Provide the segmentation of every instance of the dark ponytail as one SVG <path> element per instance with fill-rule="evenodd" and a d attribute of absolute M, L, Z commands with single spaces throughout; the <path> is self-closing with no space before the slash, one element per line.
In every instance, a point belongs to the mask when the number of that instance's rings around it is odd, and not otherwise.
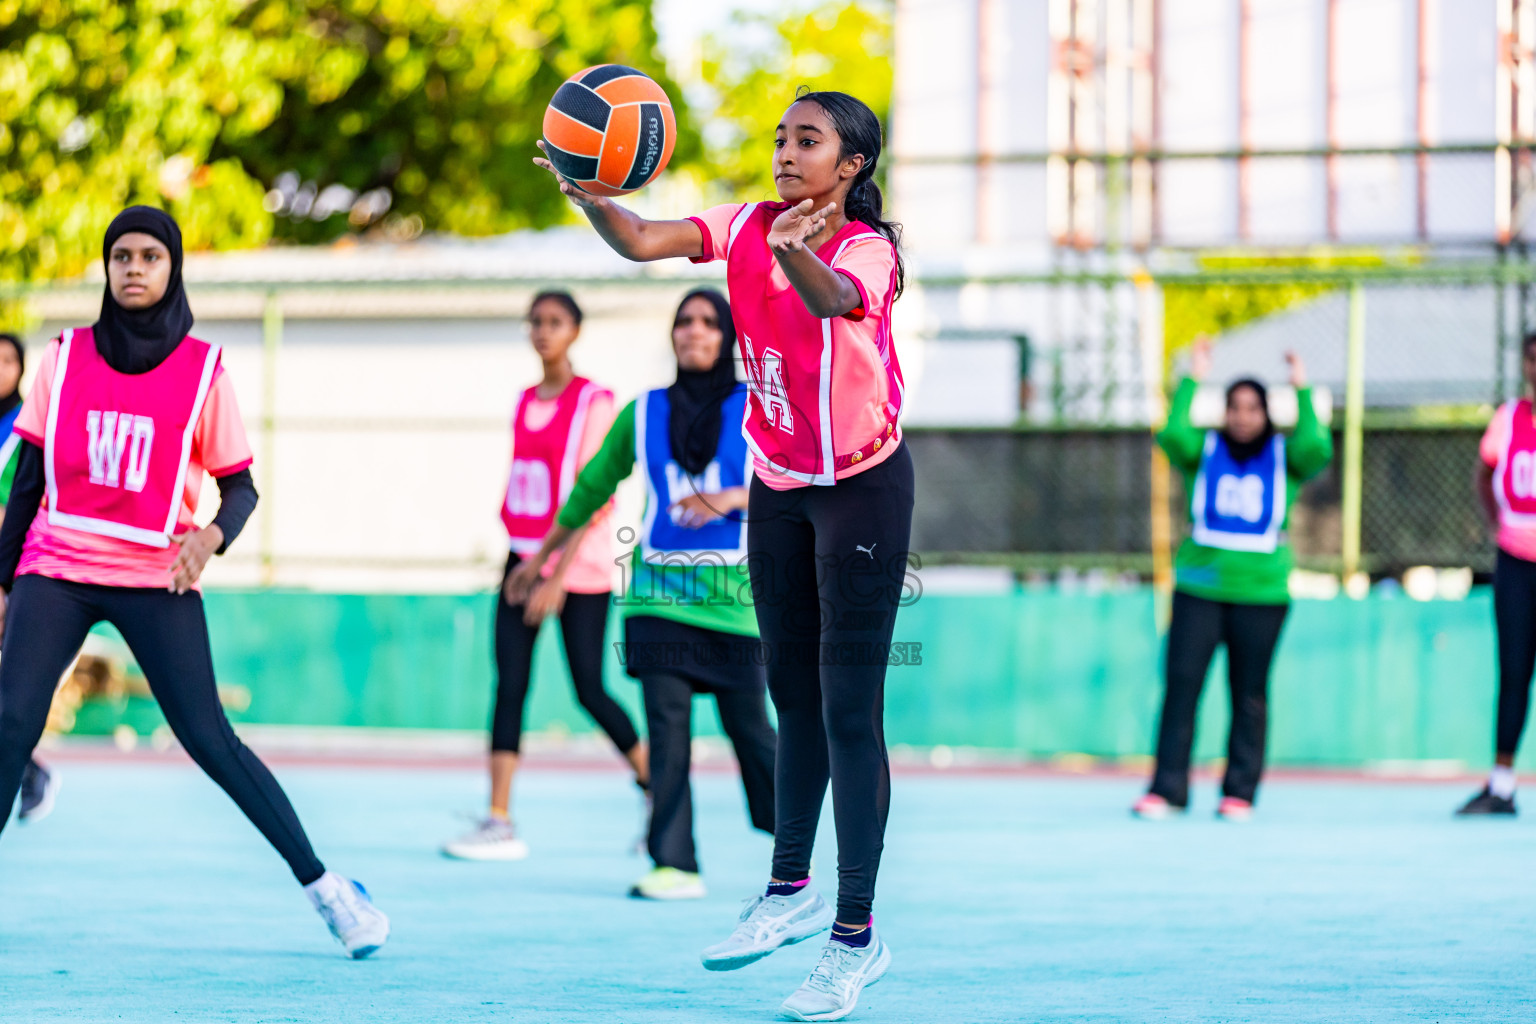
<path fill-rule="evenodd" d="M 847 219 L 867 224 L 892 243 L 896 260 L 896 298 L 904 291 L 905 267 L 900 247 L 902 230 L 900 223 L 883 219 L 883 194 L 873 178 L 882 148 L 882 131 L 879 119 L 865 103 L 848 94 L 835 91 L 812 91 L 803 85 L 796 93 L 796 101 L 810 101 L 821 107 L 831 120 L 841 140 L 839 159 L 846 159 L 856 154 L 864 156 L 864 163 L 856 175 L 845 199 L 843 212 Z"/>

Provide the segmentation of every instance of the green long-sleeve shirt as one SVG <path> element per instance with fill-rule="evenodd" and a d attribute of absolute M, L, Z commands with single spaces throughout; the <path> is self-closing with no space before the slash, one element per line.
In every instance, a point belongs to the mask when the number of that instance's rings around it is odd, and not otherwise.
<path fill-rule="evenodd" d="M 9 503 L 19 456 L 20 437 L 13 430 L 0 445 L 0 508 Z"/>
<path fill-rule="evenodd" d="M 1310 388 L 1299 388 L 1297 423 L 1285 446 L 1286 473 L 1285 516 L 1281 524 L 1282 540 L 1273 552 L 1243 552 L 1202 545 L 1187 537 L 1181 545 L 1175 559 L 1176 589 L 1205 599 L 1244 604 L 1283 604 L 1289 601 L 1288 582 L 1294 559 L 1287 535 L 1291 508 L 1303 484 L 1323 470 L 1333 457 L 1332 437 L 1328 427 L 1317 419 Z M 1191 423 L 1191 410 L 1198 384 L 1186 377 L 1175 392 L 1167 423 L 1155 439 L 1171 462 L 1184 476 L 1187 491 L 1193 500 L 1193 483 L 1200 466 L 1206 431 Z"/>
<path fill-rule="evenodd" d="M 744 565 L 655 565 L 645 562 L 637 545 L 632 557 L 624 594 L 617 601 L 624 616 L 652 615 L 710 630 L 750 636 L 758 635 L 755 609 L 752 603 L 749 578 Z M 635 426 L 636 404 L 632 401 L 619 413 L 596 454 L 584 465 L 556 519 L 560 526 L 575 530 L 587 522 L 612 496 L 621 481 L 628 477 L 636 465 Z"/>

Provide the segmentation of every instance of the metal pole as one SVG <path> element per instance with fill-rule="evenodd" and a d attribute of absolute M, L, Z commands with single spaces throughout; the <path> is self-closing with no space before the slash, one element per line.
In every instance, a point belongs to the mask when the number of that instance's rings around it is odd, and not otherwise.
<path fill-rule="evenodd" d="M 1338 0 L 1327 0 L 1326 12 L 1325 75 L 1325 131 L 1328 154 L 1325 159 L 1326 203 L 1326 225 L 1328 241 L 1338 241 L 1338 157 L 1336 151 L 1340 146 L 1337 118 L 1338 94 L 1337 69 L 1338 17 Z"/>
<path fill-rule="evenodd" d="M 1172 551 L 1171 469 L 1166 454 L 1154 443 L 1150 447 L 1149 486 L 1150 544 L 1152 557 L 1154 598 L 1154 621 L 1159 633 L 1165 632 L 1170 616 L 1173 584 Z M 1143 378 L 1146 384 L 1148 421 L 1155 432 L 1166 423 L 1166 375 L 1167 365 L 1160 294 L 1154 279 L 1139 267 L 1133 278 L 1137 289 L 1137 310 Z"/>
<path fill-rule="evenodd" d="M 1507 321 L 1507 308 L 1508 304 L 1506 278 L 1502 271 L 1497 277 L 1494 288 L 1496 351 L 1496 384 L 1494 400 L 1495 405 L 1519 394 L 1519 387 L 1513 382 L 1519 378 L 1517 372 L 1512 379 L 1511 371 L 1515 368 Z M 1507 246 L 1500 245 L 1498 249 L 1498 261 L 1501 271 L 1508 258 Z M 1526 286 L 1523 281 L 1520 286 L 1522 293 Z"/>
<path fill-rule="evenodd" d="M 1252 146 L 1251 117 L 1251 66 L 1253 19 L 1252 0 L 1239 0 L 1239 36 L 1237 77 L 1239 146 L 1246 151 Z M 1240 241 L 1247 242 L 1251 237 L 1251 158 L 1244 156 L 1239 158 L 1237 168 L 1237 231 Z"/>
<path fill-rule="evenodd" d="M 992 184 L 990 161 L 993 150 L 992 114 L 996 76 L 993 55 L 994 22 L 996 17 L 994 0 L 976 0 L 976 78 L 975 105 L 976 159 L 974 209 L 975 222 L 973 237 L 977 243 L 986 243 L 993 240 L 990 203 Z"/>
<path fill-rule="evenodd" d="M 1343 575 L 1346 581 L 1360 570 L 1362 502 L 1365 329 L 1365 298 L 1363 286 L 1357 282 L 1351 285 L 1349 299 L 1345 414 L 1342 473 L 1342 540 L 1341 547 Z"/>
<path fill-rule="evenodd" d="M 262 585 L 269 586 L 274 582 L 275 477 L 277 366 L 283 331 L 283 315 L 278 292 L 274 289 L 267 292 L 263 308 L 263 360 L 261 432 L 262 451 L 261 462 L 261 492 L 264 503 L 259 539 L 258 554 Z"/>
<path fill-rule="evenodd" d="M 1415 106 L 1417 143 L 1421 146 L 1430 146 L 1432 137 L 1431 122 L 1432 84 L 1431 79 L 1431 0 L 1417 0 L 1416 56 L 1417 60 L 1417 84 Z M 1416 218 L 1417 236 L 1420 241 L 1428 240 L 1428 204 L 1430 160 L 1428 153 L 1420 152 L 1415 156 L 1416 176 Z"/>

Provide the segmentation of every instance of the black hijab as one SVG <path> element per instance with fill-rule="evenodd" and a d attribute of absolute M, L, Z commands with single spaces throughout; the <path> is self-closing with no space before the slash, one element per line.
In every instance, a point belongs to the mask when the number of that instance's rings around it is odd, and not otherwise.
<path fill-rule="evenodd" d="M 737 384 L 734 370 L 735 330 L 728 301 L 717 290 L 703 288 L 690 291 L 679 304 L 678 315 L 693 298 L 704 297 L 714 308 L 722 336 L 719 354 L 710 370 L 685 370 L 679 367 L 676 380 L 668 389 L 670 411 L 669 438 L 673 457 L 688 474 L 695 476 L 703 472 L 716 453 L 722 427 L 722 404 Z"/>
<path fill-rule="evenodd" d="M 1229 408 L 1233 395 L 1239 388 L 1248 388 L 1254 391 L 1265 416 L 1265 425 L 1261 433 L 1252 440 L 1245 442 L 1238 442 L 1223 428 L 1222 434 L 1231 455 L 1238 462 L 1245 462 L 1257 456 L 1269 445 L 1276 431 L 1270 416 L 1267 398 L 1267 390 L 1261 382 L 1250 378 L 1244 378 L 1231 382 L 1226 391 L 1226 403 Z"/>
<path fill-rule="evenodd" d="M 103 244 L 104 266 L 109 266 L 113 244 L 126 233 L 141 232 L 156 238 L 166 246 L 171 260 L 171 271 L 165 294 L 154 305 L 138 310 L 126 310 L 114 298 L 109 284 L 105 289 L 100 316 L 93 329 L 97 350 L 112 369 L 124 374 L 140 374 L 154 369 L 170 355 L 191 330 L 193 318 L 182 283 L 182 242 L 179 227 L 170 215 L 156 208 L 139 205 L 126 208 L 115 217 L 107 230 Z"/>
<path fill-rule="evenodd" d="M 10 345 L 15 350 L 19 369 L 17 385 L 10 393 L 0 398 L 0 421 L 9 415 L 22 401 L 20 390 L 21 377 L 25 371 L 25 352 L 21 342 L 15 335 L 7 333 L 0 333 L 0 344 Z"/>

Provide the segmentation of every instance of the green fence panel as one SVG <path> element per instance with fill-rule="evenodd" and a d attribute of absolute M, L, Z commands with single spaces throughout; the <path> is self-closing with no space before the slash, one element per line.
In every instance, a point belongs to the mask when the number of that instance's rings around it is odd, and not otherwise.
<path fill-rule="evenodd" d="M 895 640 L 920 647 L 920 663 L 894 665 L 887 675 L 887 739 L 893 744 L 979 747 L 1033 758 L 1078 753 L 1104 758 L 1146 756 L 1152 748 L 1161 691 L 1161 637 L 1156 633 L 1153 593 L 1144 587 L 1098 593 L 1032 587 L 988 595 L 926 595 L 899 613 Z M 261 724 L 486 729 L 494 684 L 491 650 L 493 602 L 491 595 L 351 595 L 259 590 L 210 591 L 206 600 L 220 683 L 249 689 L 251 705 L 234 718 Z M 1415 602 L 1399 596 L 1296 602 L 1286 625 L 1272 681 L 1270 759 L 1278 764 L 1346 765 L 1398 760 L 1453 760 L 1479 765 L 1489 761 L 1496 675 L 1490 591 L 1479 587 L 1464 601 Z M 539 639 L 527 719 L 529 729 L 589 733 L 594 727 L 575 703 L 556 627 L 550 624 Z M 1218 654 L 1201 703 L 1196 753 L 1203 760 L 1222 756 L 1229 712 L 1224 659 Z M 135 708 L 87 707 L 79 731 L 104 732 L 123 720 L 142 731 L 159 717 Z M 610 691 L 640 721 L 640 695 L 610 646 L 607 678 Z M 719 736 L 718 719 L 701 697 L 696 719 L 699 733 Z M 610 623 L 609 644 L 621 638 L 616 616 Z"/>

